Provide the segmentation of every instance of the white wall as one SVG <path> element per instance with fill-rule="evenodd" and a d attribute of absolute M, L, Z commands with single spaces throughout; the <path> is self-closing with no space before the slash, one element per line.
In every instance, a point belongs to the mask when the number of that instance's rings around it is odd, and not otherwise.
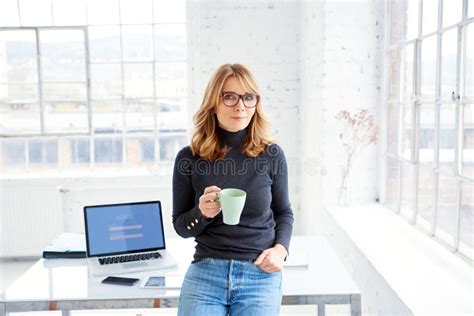
<path fill-rule="evenodd" d="M 200 103 L 205 86 L 213 70 L 223 63 L 238 62 L 247 65 L 255 74 L 260 83 L 266 112 L 272 122 L 275 140 L 282 145 L 287 155 L 290 169 L 290 194 L 296 217 L 295 231 L 301 233 L 315 232 L 315 215 L 325 205 L 336 204 L 336 194 L 340 181 L 343 153 L 337 137 L 338 126 L 334 117 L 339 110 L 359 110 L 366 107 L 377 116 L 381 104 L 382 78 L 383 2 L 366 0 L 350 1 L 294 1 L 190 1 L 188 9 L 189 22 L 188 27 L 190 62 L 190 113 L 194 113 Z M 371 146 L 357 159 L 353 174 L 353 202 L 362 203 L 375 200 L 377 196 L 376 165 L 376 147 Z"/>
<path fill-rule="evenodd" d="M 322 129 L 323 139 L 322 147 L 324 175 L 323 181 L 324 193 L 324 198 L 327 204 L 334 204 L 341 173 L 340 160 L 343 156 L 337 133 L 338 127 L 334 117 L 340 109 L 357 110 L 365 108 L 372 112 L 377 117 L 382 107 L 383 39 L 384 32 L 383 23 L 383 1 L 359 0 L 357 1 L 327 1 L 325 7 L 325 36 L 322 109 L 324 125 Z M 355 162 L 352 175 L 352 198 L 355 203 L 364 203 L 377 199 L 376 146 L 370 146 L 364 150 Z"/>

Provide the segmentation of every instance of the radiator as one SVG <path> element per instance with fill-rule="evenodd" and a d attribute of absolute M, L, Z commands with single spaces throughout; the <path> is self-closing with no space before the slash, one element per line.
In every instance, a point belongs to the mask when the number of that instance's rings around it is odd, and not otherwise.
<path fill-rule="evenodd" d="M 152 200 L 158 200 L 162 202 L 163 219 L 166 237 L 176 236 L 171 221 L 171 180 L 166 177 L 146 177 L 142 179 L 134 180 L 118 178 L 112 180 L 107 178 L 91 179 L 77 179 L 73 178 L 64 180 L 11 181 L 0 183 L 0 257 L 35 256 L 41 256 L 43 248 L 62 232 L 84 232 L 83 206 L 89 205 Z M 156 184 L 161 181 L 160 185 Z"/>
<path fill-rule="evenodd" d="M 42 250 L 45 246 L 63 230 L 62 200 L 59 191 L 54 187 L 39 187 L 17 187 L 1 188 L 0 217 L 2 239 L 0 239 L 0 256 L 8 257 L 27 256 L 41 256 Z"/>

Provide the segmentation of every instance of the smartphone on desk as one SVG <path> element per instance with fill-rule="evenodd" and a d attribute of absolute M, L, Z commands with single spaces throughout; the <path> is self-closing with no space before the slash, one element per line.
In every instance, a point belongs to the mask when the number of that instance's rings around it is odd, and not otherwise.
<path fill-rule="evenodd" d="M 137 278 L 117 277 L 113 276 L 109 276 L 103 280 L 102 279 L 102 283 L 107 284 L 111 284 L 128 286 L 132 286 L 136 284 L 141 280 Z"/>

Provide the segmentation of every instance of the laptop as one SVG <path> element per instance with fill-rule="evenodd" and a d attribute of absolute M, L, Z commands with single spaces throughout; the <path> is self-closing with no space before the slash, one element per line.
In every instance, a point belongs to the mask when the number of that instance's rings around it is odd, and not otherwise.
<path fill-rule="evenodd" d="M 148 270 L 169 268 L 178 265 L 166 250 L 161 207 L 160 201 L 149 201 L 147 202 L 139 202 L 115 204 L 86 206 L 84 208 L 86 247 L 87 259 L 90 273 L 95 276 L 113 275 Z"/>

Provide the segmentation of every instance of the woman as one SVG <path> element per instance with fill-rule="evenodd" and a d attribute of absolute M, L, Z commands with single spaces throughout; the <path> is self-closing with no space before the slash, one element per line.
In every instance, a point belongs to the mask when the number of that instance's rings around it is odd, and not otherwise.
<path fill-rule="evenodd" d="M 279 146 L 271 142 L 267 135 L 267 124 L 263 115 L 259 92 L 255 78 L 247 68 L 239 64 L 225 64 L 218 68 L 208 83 L 202 103 L 194 117 L 195 129 L 190 146 L 184 148 L 177 154 L 173 177 L 173 224 L 177 233 L 184 238 L 193 237 L 197 243 L 194 259 L 186 274 L 181 291 L 178 315 L 278 315 L 281 303 L 281 273 L 283 263 L 287 255 L 293 226 L 293 215 L 288 195 L 287 163 L 283 152 Z M 217 200 L 218 192 L 225 188 L 237 188 L 246 191 L 247 196 L 244 208 L 238 225 L 225 225 L 223 221 L 220 204 Z"/>

